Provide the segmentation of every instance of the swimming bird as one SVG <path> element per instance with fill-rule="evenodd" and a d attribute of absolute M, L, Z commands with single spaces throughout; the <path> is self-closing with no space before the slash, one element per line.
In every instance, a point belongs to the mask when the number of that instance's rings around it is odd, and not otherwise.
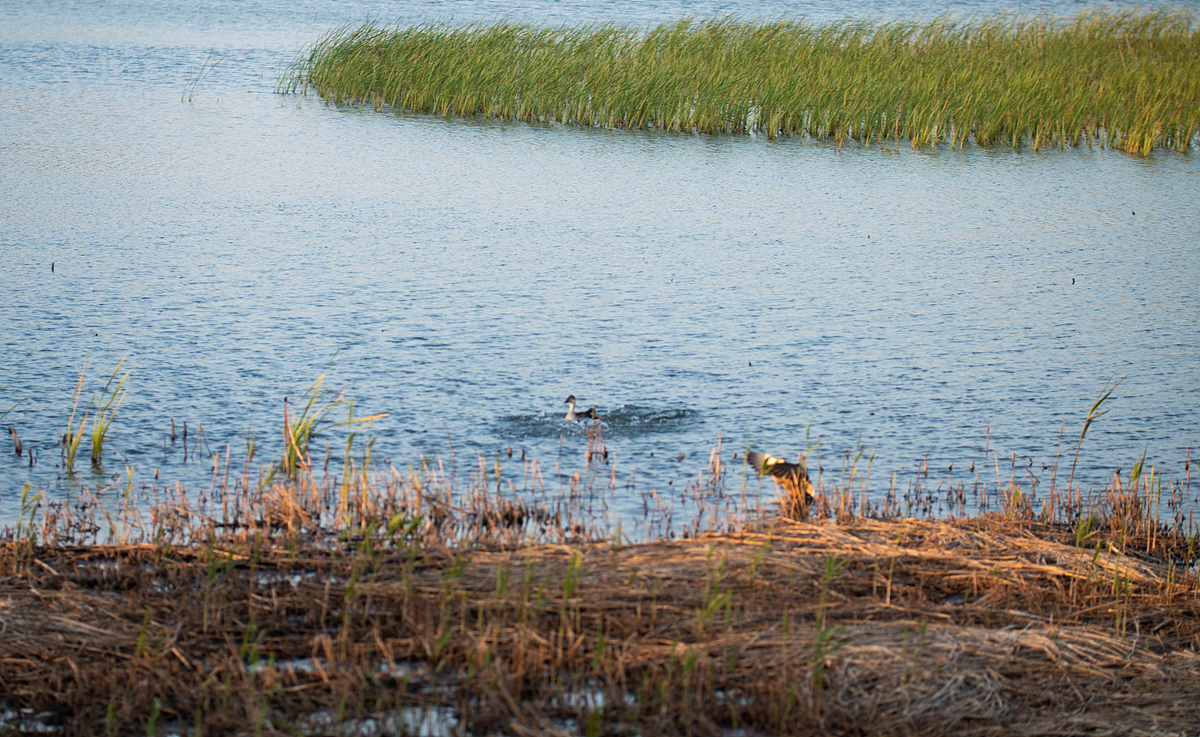
<path fill-rule="evenodd" d="M 780 490 L 781 515 L 786 518 L 804 521 L 808 518 L 810 505 L 814 502 L 813 489 L 804 462 L 792 463 L 777 457 L 753 451 L 747 451 L 746 458 L 748 464 L 761 476 L 771 476 Z"/>
<path fill-rule="evenodd" d="M 595 420 L 598 419 L 595 406 L 583 411 L 575 412 L 576 400 L 575 395 L 571 395 L 562 403 L 570 405 L 564 419 L 568 421 L 575 421 L 586 418 Z"/>

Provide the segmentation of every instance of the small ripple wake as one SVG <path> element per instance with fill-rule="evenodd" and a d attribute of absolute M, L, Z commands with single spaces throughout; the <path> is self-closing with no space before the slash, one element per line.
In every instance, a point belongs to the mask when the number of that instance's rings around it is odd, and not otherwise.
<path fill-rule="evenodd" d="M 657 408 L 631 404 L 619 406 L 608 412 L 598 408 L 600 425 L 605 436 L 611 438 L 633 438 L 648 435 L 684 432 L 694 427 L 700 420 L 700 412 L 685 408 Z M 569 437 L 586 436 L 592 421 L 571 422 L 564 419 L 561 413 L 541 412 L 543 413 L 511 415 L 503 417 L 497 422 L 496 431 L 500 437 L 516 439 L 565 436 Z"/>

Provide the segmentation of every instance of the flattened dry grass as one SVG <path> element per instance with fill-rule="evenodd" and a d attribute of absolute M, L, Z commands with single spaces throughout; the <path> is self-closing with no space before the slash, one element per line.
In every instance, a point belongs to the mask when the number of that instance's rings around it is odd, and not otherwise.
<path fill-rule="evenodd" d="M 0 677 L 8 708 L 72 734 L 141 734 L 172 729 L 194 734 L 416 733 L 433 722 L 471 734 L 717 734 L 734 726 L 755 734 L 957 735 L 1194 734 L 1200 713 L 1194 694 L 1200 659 L 1200 578 L 1174 562 L 1184 537 L 1144 545 L 1112 525 L 1091 533 L 1081 548 L 1071 527 L 997 514 L 962 520 L 764 520 L 736 531 L 631 545 L 584 536 L 559 544 L 488 537 L 486 529 L 519 526 L 519 506 L 498 517 L 475 503 L 469 523 L 462 507 L 442 506 L 439 527 L 366 521 L 321 534 L 280 523 L 287 510 L 275 503 L 245 510 L 255 529 L 209 526 L 206 541 L 173 546 L 179 528 L 157 542 L 91 545 L 11 540 L 0 547 Z M 439 539 L 438 528 L 478 531 L 475 542 L 456 533 Z"/>
<path fill-rule="evenodd" d="M 608 24 L 550 28 L 504 22 L 466 26 L 431 25 L 388 28 L 374 23 L 336 28 L 317 41 L 282 77 L 280 91 L 292 92 L 311 88 L 328 100 L 449 116 L 480 116 L 615 128 L 642 128 L 715 134 L 748 132 L 868 143 L 907 140 L 914 146 L 975 143 L 1033 147 L 1101 145 L 1144 154 L 1159 146 L 1187 150 L 1200 132 L 1200 31 L 1194 11 L 1105 10 L 1061 18 L 1003 15 L 963 21 L 844 21 L 819 26 L 801 21 L 683 20 L 648 29 Z"/>

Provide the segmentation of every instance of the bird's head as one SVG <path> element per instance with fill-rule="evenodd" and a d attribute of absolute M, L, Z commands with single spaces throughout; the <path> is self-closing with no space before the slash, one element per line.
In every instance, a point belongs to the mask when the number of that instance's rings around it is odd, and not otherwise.
<path fill-rule="evenodd" d="M 771 469 L 780 464 L 785 463 L 784 459 L 766 454 L 762 462 L 762 469 L 763 473 L 769 473 Z"/>

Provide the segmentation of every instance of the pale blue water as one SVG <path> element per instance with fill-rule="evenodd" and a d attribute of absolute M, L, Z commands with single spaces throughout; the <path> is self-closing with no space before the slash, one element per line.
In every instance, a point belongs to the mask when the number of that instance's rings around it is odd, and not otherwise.
<path fill-rule="evenodd" d="M 806 141 L 618 132 L 362 112 L 273 93 L 276 79 L 298 51 L 332 26 L 372 19 L 410 23 L 501 18 L 560 24 L 614 20 L 645 24 L 691 15 L 906 18 L 1022 9 L 1071 14 L 1085 4 L 875 2 L 868 4 L 628 2 L 233 3 L 215 6 L 127 1 L 0 4 L 0 412 L 29 397 L 0 422 L 0 520 L 10 520 L 24 482 L 64 494 L 57 442 L 85 356 L 90 395 L 125 354 L 133 378 L 102 473 L 87 484 L 123 479 L 125 468 L 197 489 L 211 478 L 210 450 L 242 447 L 244 434 L 257 435 L 264 459 L 278 452 L 283 397 L 297 397 L 322 370 L 366 413 L 391 413 L 375 424 L 376 455 L 398 465 L 449 453 L 448 436 L 461 463 L 511 447 L 572 472 L 582 466 L 583 432 L 557 418 L 569 393 L 601 408 L 617 477 L 639 489 L 674 489 L 700 471 L 720 436 L 727 457 L 748 445 L 791 457 L 818 437 L 827 476 L 857 444 L 875 452 L 871 488 L 882 494 L 895 470 L 901 488 L 927 458 L 931 474 L 969 482 L 971 462 L 1009 479 L 1012 457 L 1049 464 L 1060 441 L 1069 456 L 1088 408 L 1107 381 L 1125 378 L 1085 443 L 1077 476 L 1092 485 L 1141 456 L 1177 480 L 1200 434 L 1200 224 L 1197 150 L 1138 157 L 1098 150 L 1015 152 L 1005 148 L 890 152 Z M 171 421 L 204 427 L 209 448 L 198 459 L 163 441 Z M 35 467 L 10 454 L 9 425 L 38 453 Z M 220 62 L 181 101 L 209 53 Z"/>

